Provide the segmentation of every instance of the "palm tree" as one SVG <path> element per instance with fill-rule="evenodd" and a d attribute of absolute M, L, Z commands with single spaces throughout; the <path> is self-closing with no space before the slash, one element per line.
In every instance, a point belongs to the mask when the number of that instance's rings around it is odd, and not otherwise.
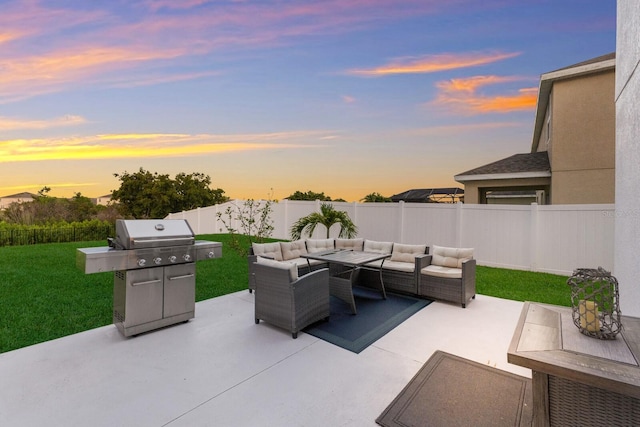
<path fill-rule="evenodd" d="M 326 237 L 329 238 L 330 227 L 336 224 L 340 224 L 340 230 L 339 237 L 344 238 L 354 238 L 357 234 L 357 228 L 345 211 L 336 211 L 331 203 L 321 203 L 320 212 L 315 212 L 299 219 L 291 228 L 291 236 L 293 240 L 300 239 L 304 233 L 311 237 L 317 225 L 322 223 L 326 228 Z"/>

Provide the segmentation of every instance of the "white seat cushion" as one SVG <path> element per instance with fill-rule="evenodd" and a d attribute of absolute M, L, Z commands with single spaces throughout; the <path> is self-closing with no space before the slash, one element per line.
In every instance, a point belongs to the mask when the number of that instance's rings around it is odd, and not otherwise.
<path fill-rule="evenodd" d="M 282 261 L 283 259 L 280 243 L 278 241 L 273 243 L 262 243 L 264 244 L 256 243 L 252 243 L 252 247 L 254 255 L 261 256 L 274 259 L 278 261 Z"/>
<path fill-rule="evenodd" d="M 420 255 L 424 255 L 426 252 L 427 245 L 411 245 L 394 243 L 390 261 L 402 262 L 415 264 L 415 257 Z"/>
<path fill-rule="evenodd" d="M 415 262 L 404 262 L 398 261 L 386 260 L 382 265 L 383 270 L 393 270 L 405 272 L 413 272 L 415 269 Z"/>
<path fill-rule="evenodd" d="M 421 269 L 421 274 L 444 278 L 458 279 L 462 277 L 462 269 L 458 268 L 454 268 L 434 265 L 430 265 Z"/>
<path fill-rule="evenodd" d="M 285 261 L 296 265 L 298 267 L 304 267 L 313 266 L 317 265 L 324 264 L 324 262 L 319 260 L 314 260 L 310 259 L 308 260 L 305 258 L 296 258 L 287 260 Z"/>
<path fill-rule="evenodd" d="M 334 239 L 306 239 L 306 248 L 308 253 L 315 253 L 330 250 L 335 248 Z"/>
<path fill-rule="evenodd" d="M 304 240 L 296 240 L 298 241 L 286 242 L 279 242 L 281 248 L 282 258 L 284 260 L 290 260 L 298 258 L 302 255 L 306 255 L 307 252 Z"/>

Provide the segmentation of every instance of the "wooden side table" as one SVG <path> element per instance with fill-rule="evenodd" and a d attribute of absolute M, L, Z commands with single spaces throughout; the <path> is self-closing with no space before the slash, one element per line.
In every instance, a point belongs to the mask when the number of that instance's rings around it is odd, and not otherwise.
<path fill-rule="evenodd" d="M 570 308 L 526 302 L 524 306 L 508 351 L 508 362 L 532 369 L 534 426 L 577 425 L 592 426 L 640 425 L 640 319 L 622 316 L 623 331 L 613 340 L 601 340 L 583 335 L 573 323 Z"/>

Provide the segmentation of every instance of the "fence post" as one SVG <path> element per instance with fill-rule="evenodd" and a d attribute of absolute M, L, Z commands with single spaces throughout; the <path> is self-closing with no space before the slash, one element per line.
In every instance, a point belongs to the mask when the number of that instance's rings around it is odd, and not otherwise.
<path fill-rule="evenodd" d="M 357 228 L 358 220 L 358 207 L 359 203 L 356 201 L 354 201 L 353 204 L 354 205 L 353 212 L 353 216 L 352 221 L 356 226 Z"/>
<path fill-rule="evenodd" d="M 401 200 L 398 204 L 399 210 L 399 220 L 398 229 L 399 227 L 398 234 L 399 234 L 398 239 L 397 239 L 399 243 L 404 243 L 404 239 L 405 213 L 405 202 Z"/>
<path fill-rule="evenodd" d="M 463 217 L 463 212 L 462 214 L 463 207 L 463 203 L 459 201 L 456 204 L 456 218 L 455 237 L 456 247 L 463 247 L 462 241 Z"/>
<path fill-rule="evenodd" d="M 535 201 L 529 206 L 531 207 L 530 212 L 530 265 L 531 271 L 537 271 L 538 267 L 538 205 Z"/>
<path fill-rule="evenodd" d="M 218 233 L 219 232 L 218 223 L 218 219 L 219 205 L 215 203 L 214 208 L 213 231 L 214 233 Z"/>
<path fill-rule="evenodd" d="M 287 224 L 289 224 L 289 203 L 288 205 L 289 200 L 288 199 L 284 199 L 284 221 L 283 226 L 282 228 L 286 236 L 287 228 Z"/>

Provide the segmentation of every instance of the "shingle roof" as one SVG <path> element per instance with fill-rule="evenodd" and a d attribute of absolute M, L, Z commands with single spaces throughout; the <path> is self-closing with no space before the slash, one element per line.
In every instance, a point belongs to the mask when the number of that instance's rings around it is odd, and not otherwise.
<path fill-rule="evenodd" d="M 551 172 L 548 154 L 545 150 L 541 152 L 518 154 L 473 169 L 456 175 L 458 177 L 472 175 L 483 175 L 506 174 L 529 172 Z"/>

